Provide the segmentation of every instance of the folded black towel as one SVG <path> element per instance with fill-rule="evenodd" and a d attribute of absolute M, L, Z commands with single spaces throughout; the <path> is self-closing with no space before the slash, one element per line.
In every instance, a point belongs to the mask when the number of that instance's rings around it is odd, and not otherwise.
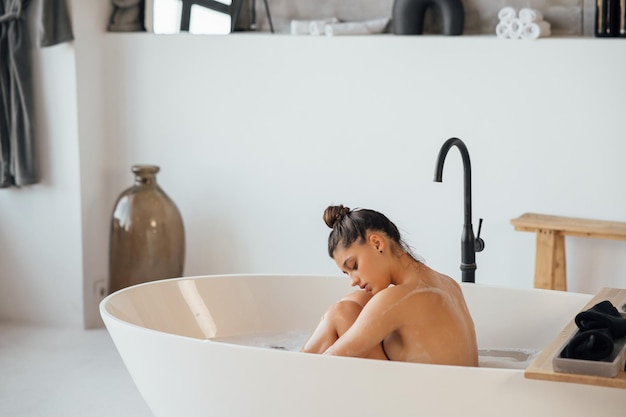
<path fill-rule="evenodd" d="M 605 329 L 609 331 L 614 340 L 626 336 L 626 319 L 622 317 L 618 310 L 612 305 L 610 301 L 606 300 L 597 304 L 588 310 L 579 313 L 575 318 L 575 322 L 581 331 L 596 329 Z"/>
<path fill-rule="evenodd" d="M 578 333 L 570 340 L 561 354 L 561 357 L 572 359 L 578 359 L 596 361 L 611 361 L 614 348 L 614 343 L 613 339 L 607 330 L 587 330 Z"/>

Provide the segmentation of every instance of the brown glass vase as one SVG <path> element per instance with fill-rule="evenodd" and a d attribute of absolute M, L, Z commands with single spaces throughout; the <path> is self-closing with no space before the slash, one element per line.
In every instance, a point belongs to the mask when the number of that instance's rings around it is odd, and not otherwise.
<path fill-rule="evenodd" d="M 134 185 L 121 193 L 115 204 L 111 222 L 109 256 L 109 294 L 122 288 L 137 284 L 166 278 L 181 277 L 183 273 L 185 250 L 184 225 L 179 211 L 175 204 L 157 184 L 156 175 L 161 168 L 153 165 L 134 165 L 131 170 L 135 175 Z"/>

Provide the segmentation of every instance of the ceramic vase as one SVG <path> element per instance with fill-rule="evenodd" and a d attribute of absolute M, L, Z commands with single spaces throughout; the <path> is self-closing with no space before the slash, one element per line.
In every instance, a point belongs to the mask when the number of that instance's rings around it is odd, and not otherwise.
<path fill-rule="evenodd" d="M 111 222 L 109 256 L 109 276 L 108 289 L 110 293 L 129 286 L 160 279 L 179 277 L 183 275 L 185 248 L 184 226 L 181 215 L 176 205 L 157 183 L 156 175 L 161 168 L 154 165 L 133 165 L 132 170 L 135 176 L 134 185 L 122 192 L 115 203 Z"/>
<path fill-rule="evenodd" d="M 440 15 L 441 23 L 441 31 L 443 35 L 455 36 L 462 35 L 464 30 L 465 14 L 463 3 L 461 0 L 394 0 L 392 8 L 392 21 L 393 33 L 399 35 L 422 35 L 424 32 L 424 21 L 428 10 L 432 8 L 436 8 Z"/>

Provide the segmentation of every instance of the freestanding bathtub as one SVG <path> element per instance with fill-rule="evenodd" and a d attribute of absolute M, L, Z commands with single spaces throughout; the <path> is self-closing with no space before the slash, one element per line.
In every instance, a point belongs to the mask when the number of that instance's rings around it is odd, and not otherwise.
<path fill-rule="evenodd" d="M 595 416 L 623 416 L 626 411 L 626 390 L 573 383 L 526 379 L 516 360 L 494 365 L 484 359 L 478 368 L 405 363 L 298 353 L 297 348 L 318 323 L 321 316 L 332 303 L 351 290 L 347 279 L 340 277 L 253 275 L 227 275 L 162 280 L 123 289 L 105 298 L 100 305 L 102 318 L 136 385 L 156 417 L 349 416 L 359 417 L 442 416 Z M 543 349 L 592 298 L 588 295 L 545 290 L 519 290 L 472 284 L 461 284 L 476 326 L 479 349 L 488 356 L 529 356 Z"/>

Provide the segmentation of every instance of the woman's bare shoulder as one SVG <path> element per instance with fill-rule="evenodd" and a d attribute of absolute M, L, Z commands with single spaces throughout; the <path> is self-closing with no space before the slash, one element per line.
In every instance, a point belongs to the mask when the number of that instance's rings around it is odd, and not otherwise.
<path fill-rule="evenodd" d="M 455 301 L 459 294 L 460 288 L 454 280 L 451 279 L 443 285 L 428 285 L 421 283 L 414 283 L 392 286 L 382 291 L 375 296 L 370 303 L 380 308 L 385 306 L 390 309 L 394 309 L 398 310 L 404 314 L 410 312 L 413 316 L 417 313 L 425 311 L 429 312 L 438 311 L 443 308 L 446 309 L 452 305 L 456 305 Z"/>
<path fill-rule="evenodd" d="M 376 307 L 388 309 L 403 308 L 408 305 L 414 308 L 418 307 L 432 299 L 436 299 L 444 293 L 436 288 L 406 284 L 402 284 L 388 287 L 375 295 L 371 300 L 369 304 Z M 442 294 L 438 294 L 440 291 Z"/>

